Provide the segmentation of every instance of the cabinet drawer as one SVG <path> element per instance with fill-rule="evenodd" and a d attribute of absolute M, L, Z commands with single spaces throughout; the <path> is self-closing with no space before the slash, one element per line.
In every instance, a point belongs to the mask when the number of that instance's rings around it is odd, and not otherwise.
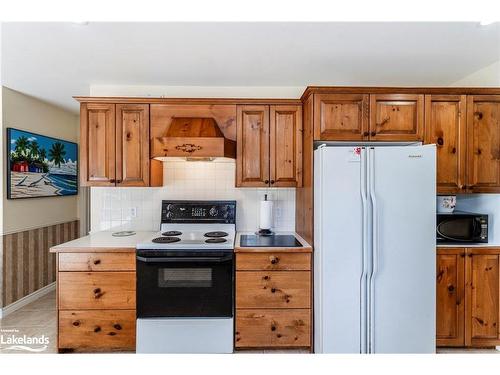
<path fill-rule="evenodd" d="M 236 308 L 310 308 L 310 271 L 289 271 L 285 272 L 281 271 L 238 271 L 236 274 Z"/>
<path fill-rule="evenodd" d="M 58 272 L 58 287 L 59 309 L 67 309 L 71 310 L 82 309 L 135 309 L 136 299 L 135 291 L 136 286 L 135 272 Z"/>
<path fill-rule="evenodd" d="M 236 348 L 253 347 L 306 347 L 310 346 L 310 328 L 311 326 L 310 309 L 236 309 L 236 321 L 235 344 Z"/>
<path fill-rule="evenodd" d="M 122 349 L 135 350 L 136 323 L 136 317 L 135 310 L 94 310 L 84 311 L 59 311 L 59 348 L 64 349 Z"/>
<path fill-rule="evenodd" d="M 301 253 L 271 253 L 238 253 L 236 257 L 236 269 L 239 270 L 305 270 L 307 271 L 311 269 L 311 255 L 308 253 L 305 254 Z"/>
<path fill-rule="evenodd" d="M 58 270 L 61 271 L 135 271 L 136 266 L 135 261 L 135 253 L 60 253 L 58 256 Z"/>

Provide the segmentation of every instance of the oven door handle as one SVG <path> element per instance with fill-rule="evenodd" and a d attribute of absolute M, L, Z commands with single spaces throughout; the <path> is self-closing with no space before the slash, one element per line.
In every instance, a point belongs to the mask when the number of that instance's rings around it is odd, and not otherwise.
<path fill-rule="evenodd" d="M 167 263 L 190 262 L 194 262 L 217 263 L 221 263 L 232 259 L 232 255 L 233 254 L 221 257 L 148 257 L 136 256 L 136 260 L 147 263 Z"/>

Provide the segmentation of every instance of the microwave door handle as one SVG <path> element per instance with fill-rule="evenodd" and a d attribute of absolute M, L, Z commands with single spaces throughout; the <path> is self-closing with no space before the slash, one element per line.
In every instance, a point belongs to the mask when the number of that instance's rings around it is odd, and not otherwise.
<path fill-rule="evenodd" d="M 473 220 L 473 238 L 476 238 L 480 236 L 481 234 L 481 227 L 480 223 L 478 226 L 478 223 L 479 219 L 475 218 Z"/>
<path fill-rule="evenodd" d="M 169 263 L 190 262 L 194 262 L 217 263 L 221 263 L 232 259 L 232 255 L 228 255 L 223 257 L 146 257 L 138 256 L 135 258 L 139 261 L 147 263 Z"/>

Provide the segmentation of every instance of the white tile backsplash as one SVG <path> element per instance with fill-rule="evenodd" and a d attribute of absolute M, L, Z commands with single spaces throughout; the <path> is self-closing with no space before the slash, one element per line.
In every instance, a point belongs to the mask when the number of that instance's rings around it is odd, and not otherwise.
<path fill-rule="evenodd" d="M 259 203 L 267 193 L 269 199 L 274 201 L 274 230 L 293 231 L 295 226 L 295 188 L 235 188 L 235 161 L 199 162 L 189 162 L 176 160 L 163 162 L 164 186 L 159 188 L 113 188 L 95 187 L 91 188 L 91 231 L 112 230 L 158 230 L 160 222 L 161 200 L 175 199 L 198 200 L 237 200 L 237 229 L 241 231 L 253 231 L 259 228 Z M 136 217 L 132 215 L 131 208 L 136 208 Z"/>

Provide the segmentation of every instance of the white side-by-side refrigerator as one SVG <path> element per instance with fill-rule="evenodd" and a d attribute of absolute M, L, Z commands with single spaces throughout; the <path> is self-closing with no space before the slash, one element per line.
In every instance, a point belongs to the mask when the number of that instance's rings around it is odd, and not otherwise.
<path fill-rule="evenodd" d="M 335 145 L 320 145 L 314 152 L 314 343 L 315 353 L 435 353 L 435 280 L 436 244 L 435 240 L 436 200 L 436 166 L 435 145 L 389 145 L 384 146 L 364 145 L 351 146 Z"/>

